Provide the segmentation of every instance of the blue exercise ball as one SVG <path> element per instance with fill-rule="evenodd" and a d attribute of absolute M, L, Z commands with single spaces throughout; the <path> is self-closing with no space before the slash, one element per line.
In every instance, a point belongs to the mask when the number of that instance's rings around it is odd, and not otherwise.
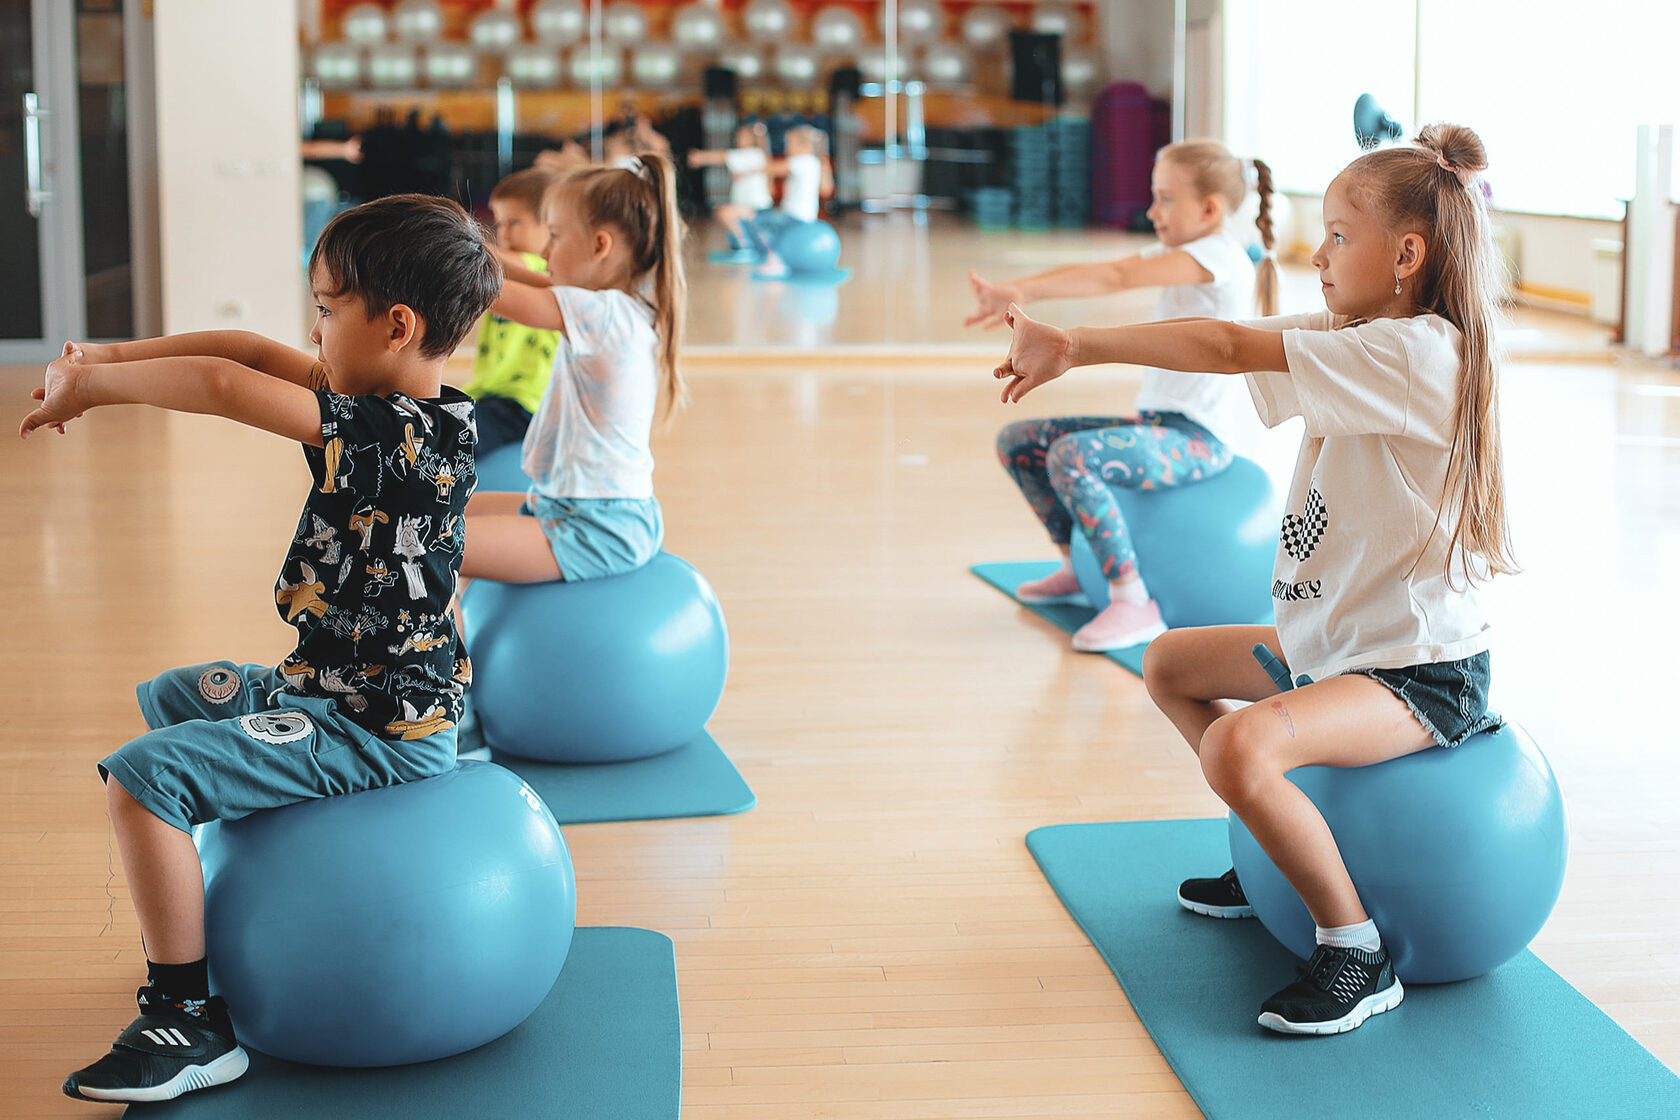
<path fill-rule="evenodd" d="M 1271 582 L 1282 512 L 1282 502 L 1265 471 L 1253 461 L 1235 456 L 1227 469 L 1210 478 L 1168 488 L 1141 490 L 1112 486 L 1134 548 L 1139 572 L 1169 627 L 1272 623 Z M 1076 529 L 1072 540 L 1072 563 L 1079 584 L 1092 606 L 1100 610 L 1109 604 L 1109 586 L 1084 534 Z"/>
<path fill-rule="evenodd" d="M 465 762 L 439 776 L 384 788 L 312 800 L 202 827 L 196 834 L 205 877 L 205 919 L 212 989 L 226 998 L 238 1036 L 248 1045 L 281 1059 L 325 1066 L 370 1067 L 426 1062 L 480 1047 L 518 1026 L 545 1000 L 567 958 L 577 915 L 572 863 L 555 818 L 534 792 L 512 773 L 489 763 Z"/>
<path fill-rule="evenodd" d="M 473 673 L 472 700 L 486 738 L 492 747 L 525 758 L 558 763 L 620 762 L 656 755 L 684 746 L 701 732 L 722 697 L 728 665 L 728 636 L 721 608 L 709 584 L 690 564 L 663 551 L 644 566 L 626 574 L 584 581 L 519 584 L 473 581 L 463 601 Z"/>
<path fill-rule="evenodd" d="M 798 275 L 822 275 L 835 271 L 841 249 L 839 235 L 829 223 L 819 220 L 805 222 L 795 221 L 789 223 L 774 236 L 773 244 L 774 251 L 791 273 Z"/>
<path fill-rule="evenodd" d="M 1287 775 L 1323 813 L 1364 905 L 1392 955 L 1397 975 L 1410 984 L 1456 981 L 1487 973 L 1523 950 L 1543 926 L 1559 897 L 1567 860 L 1567 823 L 1562 795 L 1549 764 L 1526 732 L 1512 723 L 1472 737 L 1455 749 L 1433 748 L 1364 768 L 1301 767 Z M 1234 813 L 1229 820 L 1230 847 L 1238 878 L 1259 919 L 1284 946 L 1305 959 L 1314 950 L 1316 925 L 1299 897 Z"/>
<path fill-rule="evenodd" d="M 477 459 L 475 466 L 477 481 L 475 493 L 500 491 L 526 493 L 531 485 L 531 480 L 524 472 L 522 466 L 523 447 L 521 441 L 504 445 Z"/>

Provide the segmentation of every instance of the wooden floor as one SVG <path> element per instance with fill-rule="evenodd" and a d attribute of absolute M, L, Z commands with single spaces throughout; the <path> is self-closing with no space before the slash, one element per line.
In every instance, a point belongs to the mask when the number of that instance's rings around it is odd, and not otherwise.
<path fill-rule="evenodd" d="M 730 623 L 733 659 L 728 691 L 710 727 L 759 796 L 759 808 L 734 818 L 571 827 L 582 923 L 646 925 L 676 939 L 684 1031 L 684 1115 L 691 1120 L 1197 1116 L 1104 965 L 1035 869 L 1022 836 L 1043 823 L 1218 814 L 1191 758 L 1135 679 L 1105 659 L 1071 653 L 1065 638 L 965 573 L 970 562 L 1044 555 L 1042 536 L 991 456 L 992 433 L 1008 415 L 978 361 L 906 350 L 894 359 L 866 327 L 867 357 L 768 351 L 752 357 L 726 339 L 690 360 L 694 405 L 656 445 L 670 550 L 690 559 L 715 585 Z M 296 449 L 222 421 L 113 408 L 87 417 L 66 438 L 0 439 L 0 583 L 6 604 L 0 739 L 0 1115 L 22 1118 L 113 1115 L 58 1096 L 62 1075 L 101 1052 L 129 1016 L 144 960 L 106 826 L 93 760 L 142 729 L 132 684 L 174 664 L 225 656 L 272 661 L 289 648 L 269 590 L 306 481 Z M 1497 628 L 1495 703 L 1528 726 L 1551 757 L 1569 801 L 1573 853 L 1562 901 L 1535 950 L 1672 1067 L 1680 1066 L 1680 743 L 1667 706 L 1680 604 L 1680 376 L 1652 365 L 1555 357 L 1596 337 L 1580 325 L 1524 319 L 1530 348 L 1505 377 L 1508 466 L 1524 575 L 1498 584 L 1488 600 Z M 1136 379 L 1124 369 L 1077 373 L 1029 402 L 1039 413 L 1112 409 L 1129 401 Z M 20 417 L 35 370 L 0 369 L 0 390 Z M 696 271 L 696 336 L 726 288 Z M 930 318 L 959 314 L 961 272 L 936 277 L 943 293 Z"/>

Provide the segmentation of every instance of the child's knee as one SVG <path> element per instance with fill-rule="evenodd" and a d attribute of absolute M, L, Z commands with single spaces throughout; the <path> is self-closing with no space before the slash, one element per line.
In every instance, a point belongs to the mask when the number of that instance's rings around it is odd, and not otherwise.
<path fill-rule="evenodd" d="M 1151 641 L 1146 648 L 1141 665 L 1143 680 L 1152 699 L 1160 706 L 1167 702 L 1188 697 L 1188 682 L 1185 671 L 1198 662 L 1198 644 L 1189 632 L 1168 630 Z"/>
<path fill-rule="evenodd" d="M 1203 773 L 1211 789 L 1227 804 L 1235 807 L 1246 803 L 1268 772 L 1265 736 L 1247 716 L 1251 708 L 1225 714 L 1214 721 L 1204 733 L 1197 752 Z"/>
<path fill-rule="evenodd" d="M 1030 428 L 1034 421 L 1017 421 L 1007 425 L 998 432 L 995 446 L 998 459 L 1006 467 L 1012 467 L 1016 457 L 1024 447 L 1030 446 L 1032 442 Z"/>
<path fill-rule="evenodd" d="M 1079 435 L 1076 433 L 1060 437 L 1051 443 L 1046 454 L 1046 466 L 1053 480 L 1076 477 L 1085 473 L 1081 454 L 1078 445 Z"/>

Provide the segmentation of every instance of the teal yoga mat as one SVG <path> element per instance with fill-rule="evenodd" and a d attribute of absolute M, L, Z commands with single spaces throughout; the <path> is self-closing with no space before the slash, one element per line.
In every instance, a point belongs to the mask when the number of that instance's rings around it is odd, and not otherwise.
<path fill-rule="evenodd" d="M 1214 920 L 1186 912 L 1176 903 L 1176 885 L 1187 876 L 1218 874 L 1231 865 L 1224 819 L 1060 825 L 1033 830 L 1025 841 L 1058 895 L 1114 971 L 1136 1012 L 1198 1106 L 1211 1120 L 1306 1120 L 1360 1116 L 1653 1120 L 1680 1117 L 1680 1079 L 1563 979 L 1527 950 L 1489 975 L 1457 984 L 1408 987 L 1403 1004 L 1348 1034 L 1321 1038 L 1280 1036 L 1256 1025 L 1260 1002 L 1293 978 L 1298 961 L 1253 920 Z"/>
<path fill-rule="evenodd" d="M 252 1052 L 248 1074 L 231 1085 L 193 1093 L 163 1104 L 129 1106 L 128 1120 L 329 1120 L 459 1120 L 478 1117 L 519 1120 L 676 1120 L 680 1112 L 681 1044 L 673 944 L 666 936 L 649 930 L 623 927 L 578 928 L 564 968 L 548 998 L 523 1024 L 504 1037 L 468 1053 L 430 1063 L 373 1069 L 335 1069 L 292 1064 Z M 437 1015 L 449 1015 L 449 992 L 438 990 Z"/>
<path fill-rule="evenodd" d="M 983 563 L 971 566 L 971 572 L 990 585 L 1014 600 L 1014 588 L 1023 582 L 1048 575 L 1060 565 L 1054 561 L 1027 561 Z M 1019 604 L 1070 634 L 1077 630 L 1097 613 L 1081 596 L 1077 603 L 1047 604 Z M 1142 659 L 1147 642 L 1119 650 L 1109 651 L 1103 655 L 1137 675 L 1142 676 Z"/>
<path fill-rule="evenodd" d="M 565 765 L 537 762 L 492 750 L 492 760 L 522 777 L 541 796 L 561 825 L 724 815 L 744 812 L 756 805 L 756 797 L 713 738 L 703 731 L 696 739 L 674 751 L 644 759 L 613 763 Z"/>

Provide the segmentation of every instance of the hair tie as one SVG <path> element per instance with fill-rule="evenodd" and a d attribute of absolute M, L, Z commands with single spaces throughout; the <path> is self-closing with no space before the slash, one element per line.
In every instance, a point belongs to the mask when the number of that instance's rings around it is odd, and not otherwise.
<path fill-rule="evenodd" d="M 1276 263 L 1278 259 L 1278 254 L 1276 248 L 1266 248 L 1261 252 L 1262 259 Z"/>

